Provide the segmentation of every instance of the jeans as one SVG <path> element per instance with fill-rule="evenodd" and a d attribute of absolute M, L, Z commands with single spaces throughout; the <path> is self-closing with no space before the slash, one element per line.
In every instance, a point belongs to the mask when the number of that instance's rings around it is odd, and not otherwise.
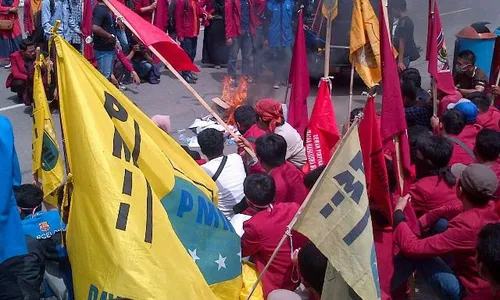
<path fill-rule="evenodd" d="M 283 83 L 288 81 L 289 69 L 292 55 L 292 51 L 291 46 L 286 47 L 275 47 L 271 48 L 272 56 L 272 61 L 271 65 L 274 75 L 276 83 L 277 82 Z"/>
<path fill-rule="evenodd" d="M 113 69 L 115 50 L 107 51 L 94 50 L 94 54 L 98 64 L 98 69 L 105 77 L 109 79 Z"/>
<path fill-rule="evenodd" d="M 196 56 L 198 38 L 196 37 L 187 38 L 185 37 L 181 43 L 181 47 L 186 53 L 192 61 L 193 63 Z M 183 71 L 182 74 L 184 76 L 190 73 L 189 71 Z"/>
<path fill-rule="evenodd" d="M 392 290 L 396 289 L 407 280 L 416 269 L 419 275 L 437 292 L 446 299 L 454 300 L 455 299 L 459 300 L 464 295 L 462 286 L 452 269 L 441 258 L 419 259 L 411 259 L 400 254 L 394 258 L 394 272 L 391 284 Z"/>
<path fill-rule="evenodd" d="M 236 75 L 236 66 L 238 54 L 241 48 L 242 58 L 242 74 L 250 76 L 254 75 L 253 74 L 253 37 L 249 34 L 246 33 L 241 36 L 236 38 L 232 38 L 232 43 L 229 47 L 228 70 L 228 74 L 232 76 Z"/>
<path fill-rule="evenodd" d="M 129 49 L 130 50 L 128 41 L 127 36 L 125 30 L 122 30 L 118 28 L 116 30 L 116 36 L 122 48 L 122 52 L 127 53 L 129 53 Z"/>
<path fill-rule="evenodd" d="M 153 67 L 152 64 L 145 60 L 141 61 L 132 61 L 132 64 L 139 77 L 142 79 L 146 79 L 145 76 L 146 78 L 148 74 L 152 68 Z"/>

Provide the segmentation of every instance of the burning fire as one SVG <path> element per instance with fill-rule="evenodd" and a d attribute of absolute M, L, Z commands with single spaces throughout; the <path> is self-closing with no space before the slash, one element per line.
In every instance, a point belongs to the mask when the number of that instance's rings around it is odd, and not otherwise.
<path fill-rule="evenodd" d="M 234 80 L 230 76 L 226 76 L 223 81 L 222 86 L 222 92 L 221 99 L 229 105 L 229 107 L 227 110 L 227 123 L 235 126 L 234 112 L 238 107 L 242 105 L 247 98 L 248 84 L 248 77 L 244 76 L 240 77 L 236 85 L 234 85 Z"/>

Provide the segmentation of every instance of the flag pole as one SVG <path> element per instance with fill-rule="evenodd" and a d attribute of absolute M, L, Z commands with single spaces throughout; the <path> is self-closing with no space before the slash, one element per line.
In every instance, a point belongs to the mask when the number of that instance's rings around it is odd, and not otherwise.
<path fill-rule="evenodd" d="M 353 63 L 352 65 L 351 63 L 350 85 L 349 96 L 348 108 L 348 112 L 347 116 L 348 120 L 346 124 L 348 129 L 350 126 L 350 114 L 352 110 L 353 94 L 353 89 L 355 68 Z"/>
<path fill-rule="evenodd" d="M 156 55 L 175 76 L 201 104 L 224 128 L 236 141 L 238 137 L 235 133 L 209 105 L 193 88 L 190 84 L 185 81 L 185 80 L 179 73 L 151 44 L 148 48 L 154 55 Z M 107 0 L 102 0 L 112 12 L 117 16 L 122 16 Z M 139 36 L 136 31 L 126 19 L 122 18 L 123 22 L 137 38 Z M 245 147 L 244 149 L 248 154 L 254 158 L 256 157 L 255 153 L 251 148 Z"/>
<path fill-rule="evenodd" d="M 500 69 L 499 69 L 495 83 L 495 86 L 499 86 L 500 82 Z M 493 105 L 495 98 L 495 97 L 492 93 L 490 101 L 490 105 Z"/>
<path fill-rule="evenodd" d="M 325 53 L 324 72 L 324 78 L 328 78 L 329 74 L 330 55 L 331 35 L 332 26 L 333 20 L 330 20 L 330 18 L 327 18 L 326 38 Z"/>
<path fill-rule="evenodd" d="M 433 76 L 431 79 L 432 98 L 433 102 L 432 101 L 433 107 L 433 115 L 436 116 L 437 116 L 437 108 L 438 104 L 437 95 L 437 85 L 436 80 Z M 433 23 L 434 24 L 436 0 L 431 0 L 431 20 Z"/>
<path fill-rule="evenodd" d="M 256 282 L 255 282 L 246 299 L 249 300 L 253 294 L 255 290 L 275 258 L 279 250 L 285 242 L 286 238 L 292 235 L 292 229 L 299 219 L 303 211 L 309 202 L 312 197 L 315 193 L 316 187 L 321 181 L 325 173 L 325 171 L 328 167 L 321 173 L 321 174 L 304 201 L 299 208 L 296 214 L 287 227 L 286 231 L 282 237 L 280 241 L 274 250 L 266 265 L 262 271 L 260 272 Z M 336 159 L 340 153 L 340 151 L 343 147 L 347 138 L 353 130 L 353 129 L 357 127 L 363 115 L 360 113 L 355 119 L 352 125 L 351 125 L 346 133 L 339 142 L 339 146 L 337 147 L 328 164 L 329 165 Z"/>

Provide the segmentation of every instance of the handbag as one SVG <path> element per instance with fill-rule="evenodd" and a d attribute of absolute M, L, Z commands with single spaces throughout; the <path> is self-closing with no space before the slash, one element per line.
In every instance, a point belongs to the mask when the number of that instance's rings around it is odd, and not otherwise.
<path fill-rule="evenodd" d="M 11 20 L 0 20 L 0 30 L 9 31 L 13 29 L 13 21 Z"/>

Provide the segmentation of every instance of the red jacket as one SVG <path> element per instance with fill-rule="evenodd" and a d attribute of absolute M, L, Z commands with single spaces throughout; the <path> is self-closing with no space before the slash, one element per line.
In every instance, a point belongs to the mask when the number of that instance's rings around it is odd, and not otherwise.
<path fill-rule="evenodd" d="M 6 88 L 10 88 L 13 80 L 15 79 L 22 80 L 26 81 L 28 78 L 28 74 L 24 64 L 24 61 L 23 56 L 21 50 L 15 52 L 10 55 L 11 68 L 11 72 L 8 76 L 6 82 Z"/>
<path fill-rule="evenodd" d="M 211 0 L 200 0 L 200 7 L 204 9 L 209 15 L 214 15 L 215 13 L 216 12 Z M 203 26 L 209 26 L 210 24 L 210 20 L 206 19 L 208 20 L 204 20 L 202 23 Z"/>
<path fill-rule="evenodd" d="M 251 145 L 253 150 L 255 151 L 255 142 L 257 138 L 266 134 L 267 133 L 266 131 L 261 129 L 255 124 L 254 123 L 242 136 L 245 138 L 249 141 Z M 260 170 L 256 173 L 262 173 L 263 170 L 259 162 L 258 162 L 256 167 L 252 167 L 252 170 Z M 241 156 L 245 151 L 244 148 L 239 147 L 237 151 Z M 247 165 L 247 162 L 245 162 L 245 165 Z"/>
<path fill-rule="evenodd" d="M 177 0 L 175 10 L 175 23 L 176 33 L 178 38 L 186 38 L 197 37 L 199 33 L 200 29 L 200 18 L 204 18 L 204 15 L 207 15 L 207 12 L 201 8 L 197 0 Z"/>
<path fill-rule="evenodd" d="M 487 112 L 483 113 L 482 113 L 477 116 L 476 123 L 484 128 L 494 129 L 492 130 L 500 131 L 500 111 L 495 107 L 491 106 Z"/>
<path fill-rule="evenodd" d="M 139 15 L 145 20 L 151 23 L 153 11 L 142 12 L 141 9 L 145 7 L 149 6 L 155 1 L 145 0 L 134 0 L 134 8 L 135 12 Z M 156 20 L 156 15 L 155 18 Z"/>
<path fill-rule="evenodd" d="M 433 176 L 428 176 L 421 179 L 411 185 L 409 192 L 411 196 L 411 203 L 417 216 L 419 217 L 432 210 L 449 205 L 460 205 L 461 203 L 456 194 L 456 185 L 450 186 L 442 179 L 441 179 L 437 175 Z"/>
<path fill-rule="evenodd" d="M 305 199 L 308 193 L 308 191 L 303 182 L 303 173 L 295 166 L 291 162 L 286 161 L 283 165 L 272 169 L 268 174 L 275 180 L 276 189 L 275 202 L 276 204 L 284 202 L 294 202 L 300 205 Z"/>
<path fill-rule="evenodd" d="M 169 1 L 167 0 L 158 0 L 155 14 L 154 25 L 160 29 L 165 32 L 167 32 L 168 21 L 169 15 Z"/>
<path fill-rule="evenodd" d="M 286 229 L 298 210 L 299 205 L 295 203 L 280 203 L 273 206 L 272 210 L 265 210 L 258 212 L 243 224 L 244 233 L 241 239 L 242 253 L 242 257 L 252 256 L 259 272 L 263 270 L 276 247 L 286 231 Z M 264 295 L 265 299 L 269 293 L 276 289 L 283 289 L 294 290 L 299 284 L 292 281 L 293 264 L 291 260 L 291 249 L 290 240 L 288 237 L 262 279 Z M 296 232 L 293 232 L 293 250 L 301 247 L 307 242 L 306 238 Z M 298 274 L 293 274 L 293 278 L 297 279 Z"/>
<path fill-rule="evenodd" d="M 448 228 L 445 232 L 423 239 L 417 238 L 405 222 L 400 223 L 396 228 L 393 236 L 395 244 L 399 247 L 405 256 L 412 258 L 429 258 L 441 256 L 451 256 L 453 260 L 452 268 L 465 290 L 467 295 L 464 299 L 474 299 L 483 300 L 492 299 L 493 295 L 490 284 L 481 278 L 478 272 L 475 259 L 476 251 L 477 236 L 480 231 L 486 224 L 499 222 L 499 217 L 493 210 L 491 204 L 481 208 L 474 208 L 464 211 L 462 206 L 447 206 L 430 212 L 419 219 L 422 229 L 428 229 L 438 220 L 442 218 L 450 220 Z"/>
<path fill-rule="evenodd" d="M 476 137 L 478 133 L 482 128 L 479 124 L 472 124 L 470 125 L 466 125 L 462 131 L 459 135 L 453 137 L 457 138 L 465 144 L 471 151 L 474 149 Z M 453 143 L 454 148 L 452 157 L 449 164 L 451 166 L 456 163 L 460 163 L 468 165 L 474 162 L 474 159 L 461 147 L 455 143 Z"/>
<path fill-rule="evenodd" d="M 241 19 L 241 4 L 240 0 L 225 0 L 225 26 L 226 38 L 234 38 L 242 36 Z M 256 31 L 255 29 L 258 23 L 256 13 L 257 5 L 253 2 L 256 0 L 248 0 L 250 7 L 250 32 L 252 36 L 255 36 Z"/>

